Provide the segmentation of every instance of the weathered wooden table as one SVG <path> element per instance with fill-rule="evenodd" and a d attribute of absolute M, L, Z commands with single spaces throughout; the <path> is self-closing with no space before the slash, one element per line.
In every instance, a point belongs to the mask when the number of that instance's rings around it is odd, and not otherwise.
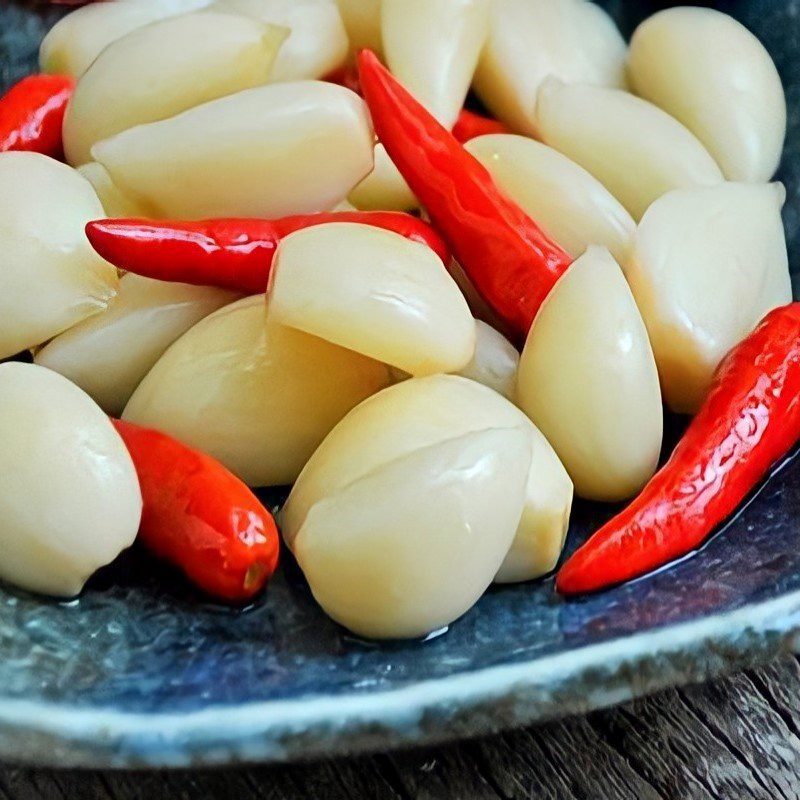
<path fill-rule="evenodd" d="M 307 764 L 197 772 L 143 773 L 59 772 L 0 767 L 0 800 L 153 800 L 167 798 L 306 800 L 405 800 L 409 798 L 462 798 L 466 800 L 530 799 L 579 800 L 787 800 L 800 797 L 800 661 L 788 655 L 772 665 L 699 686 L 671 690 L 614 709 L 500 735 L 440 747 Z"/>

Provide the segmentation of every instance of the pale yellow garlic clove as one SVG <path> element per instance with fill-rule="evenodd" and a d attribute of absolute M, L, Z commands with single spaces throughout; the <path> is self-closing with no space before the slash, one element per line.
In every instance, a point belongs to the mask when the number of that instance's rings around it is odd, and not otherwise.
<path fill-rule="evenodd" d="M 468 364 L 475 351 L 475 326 L 468 305 L 437 255 L 428 247 L 391 231 L 355 223 L 331 223 L 300 230 L 281 242 L 274 261 L 269 292 L 270 315 L 276 322 L 303 331 L 415 375 L 457 371 Z"/>
<path fill-rule="evenodd" d="M 437 376 L 408 379 L 364 402 L 342 420 L 314 454 L 313 459 L 296 484 L 282 512 L 282 531 L 290 550 L 312 506 L 322 498 L 334 496 L 363 476 L 379 472 L 383 465 L 393 460 L 407 458 L 415 451 L 474 433 L 499 428 L 525 430 L 530 438 L 536 468 L 529 471 L 525 490 L 524 509 L 500 576 L 509 581 L 531 579 L 549 571 L 562 546 L 568 522 L 572 496 L 572 483 L 546 439 L 521 411 L 494 391 L 462 376 Z M 354 442 L 353 447 L 340 447 L 339 442 Z M 390 423 L 402 419 L 402 428 Z"/>
<path fill-rule="evenodd" d="M 515 393 L 516 375 L 519 362 L 519 354 L 516 349 L 503 335 L 483 321 L 475 320 L 476 332 L 474 355 L 469 363 L 457 372 L 457 374 L 478 382 L 494 390 L 508 399 L 513 399 Z"/>
<path fill-rule="evenodd" d="M 301 332 L 274 324 L 265 325 L 263 295 L 235 302 L 199 322 L 171 346 L 136 389 L 122 416 L 130 421 L 157 428 L 217 458 L 249 485 L 260 486 L 292 483 L 317 446 L 341 418 L 358 403 L 390 383 L 386 366 Z"/>
<path fill-rule="evenodd" d="M 136 0 L 132 2 L 107 2 L 91 4 L 74 10 L 55 24 L 42 41 L 39 56 L 42 72 L 80 77 L 105 47 L 128 33 L 158 20 L 193 11 L 208 5 L 211 0 Z"/>
<path fill-rule="evenodd" d="M 343 65 L 348 54 L 348 39 L 338 10 L 333 0 L 217 0 L 213 7 L 223 11 L 235 11 L 263 22 L 284 27 L 290 30 L 290 35 L 280 50 L 270 76 L 272 82 L 322 78 Z"/>
<path fill-rule="evenodd" d="M 677 191 L 667 194 L 651 206 L 639 225 L 626 274 L 646 324 L 659 369 L 665 400 L 674 411 L 689 413 L 696 411 L 705 395 L 713 372 L 723 356 L 753 328 L 768 310 L 792 300 L 784 230 L 780 214 L 786 192 L 780 184 L 747 184 L 727 183 L 717 187 Z"/>
<path fill-rule="evenodd" d="M 490 0 L 381 0 L 381 26 L 384 56 L 388 67 L 396 78 L 448 129 L 452 128 L 462 107 L 475 71 L 480 53 L 488 35 Z"/>
<path fill-rule="evenodd" d="M 258 216 L 268 218 L 326 210 L 339 203 L 372 168 L 373 132 L 365 104 L 355 93 L 332 83 L 307 81 L 275 84 L 245 91 L 201 105 L 170 119 L 132 128 L 92 147 L 93 158 L 105 166 L 120 190 L 152 205 L 160 215 L 187 219 L 232 216 Z"/>
<path fill-rule="evenodd" d="M 133 543 L 138 530 L 143 502 L 135 469 L 124 443 L 107 417 L 83 391 L 55 372 L 30 364 L 8 363 L 0 365 L 0 475 L 0 506 L 3 510 L 3 522 L 0 526 L 0 579 L 30 591 L 67 598 L 78 594 L 91 574 Z"/>
<path fill-rule="evenodd" d="M 107 170 L 100 164 L 96 162 L 87 162 L 76 169 L 93 187 L 103 207 L 106 216 L 110 218 L 121 218 L 152 217 L 154 212 L 145 204 L 137 202 L 123 194 L 113 182 Z"/>
<path fill-rule="evenodd" d="M 413 211 L 419 208 L 419 202 L 381 143 L 376 143 L 374 150 L 374 165 L 372 170 L 350 193 L 348 200 L 359 210 L 376 210 Z"/>
<path fill-rule="evenodd" d="M 638 221 L 652 202 L 671 189 L 722 183 L 723 177 L 718 165 L 696 137 L 683 125 L 653 104 L 620 90 L 582 85 L 567 85 L 549 78 L 540 89 L 536 115 L 541 139 L 586 169 L 600 181 Z"/>
<path fill-rule="evenodd" d="M 0 359 L 40 344 L 85 318 L 104 310 L 116 293 L 118 280 L 116 270 L 94 252 L 84 233 L 85 223 L 104 216 L 103 209 L 89 182 L 69 167 L 37 153 L 8 152 L 0 154 Z"/>
<path fill-rule="evenodd" d="M 627 256 L 636 226 L 628 211 L 600 182 L 582 167 L 552 148 L 526 137 L 504 134 L 493 134 L 475 138 L 464 145 L 488 169 L 497 185 L 510 196 L 540 225 L 547 235 L 575 258 L 583 254 L 590 244 L 606 246 L 619 262 Z"/>
<path fill-rule="evenodd" d="M 111 302 L 107 310 L 79 323 L 55 338 L 36 353 L 35 362 L 65 376 L 85 391 L 109 414 L 118 416 L 139 384 L 172 343 L 199 321 L 221 307 L 237 299 L 237 295 L 220 289 L 154 280 L 129 273 L 120 279 L 118 296 Z"/>
<path fill-rule="evenodd" d="M 266 83 L 278 50 L 289 32 L 284 28 L 267 26 L 240 15 L 201 11 L 154 22 L 111 43 L 80 78 L 65 115 L 63 130 L 65 154 L 69 164 L 78 165 L 91 161 L 90 150 L 95 143 L 138 125 L 163 120 L 209 101 Z"/>
<path fill-rule="evenodd" d="M 360 636 L 382 639 L 417 638 L 447 626 L 471 608 L 489 586 L 513 538 L 522 506 L 526 473 L 530 462 L 530 448 L 524 428 L 483 430 L 423 448 L 387 464 L 329 497 L 322 498 L 311 508 L 295 540 L 295 555 L 316 599 L 328 615 Z M 401 420 L 387 420 L 387 424 L 402 426 Z"/>
<path fill-rule="evenodd" d="M 367 48 L 371 49 L 380 55 L 382 51 L 381 30 L 381 0 L 336 0 L 349 40 L 351 54 L 354 55 L 362 49 Z"/>
<path fill-rule="evenodd" d="M 551 443 L 572 478 L 577 495 L 590 499 L 614 502 L 634 495 L 655 472 L 662 439 L 662 409 L 657 370 L 647 333 L 622 271 L 606 249 L 593 246 L 569 268 L 552 290 L 533 322 L 519 365 L 517 401 Z"/>
<path fill-rule="evenodd" d="M 586 0 L 493 0 L 488 39 L 480 59 L 474 83 L 477 92 L 490 110 L 516 132 L 537 136 L 535 110 L 538 87 L 549 74 L 566 81 L 620 87 L 625 85 L 624 63 L 626 51 L 625 43 L 611 18 L 595 4 Z"/>
<path fill-rule="evenodd" d="M 757 38 L 732 17 L 709 8 L 678 7 L 666 10 L 652 16 L 638 27 L 631 41 L 628 64 L 630 80 L 636 93 L 655 103 L 680 121 L 698 137 L 718 163 L 728 180 L 757 182 L 767 180 L 774 174 L 779 162 L 786 130 L 786 102 L 780 78 L 770 55 Z"/>

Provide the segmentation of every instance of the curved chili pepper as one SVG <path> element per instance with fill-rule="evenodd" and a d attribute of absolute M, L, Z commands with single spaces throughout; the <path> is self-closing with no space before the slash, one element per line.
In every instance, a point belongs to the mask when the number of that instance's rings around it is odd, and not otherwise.
<path fill-rule="evenodd" d="M 758 327 L 721 362 L 706 400 L 663 468 L 652 478 L 639 496 L 624 510 L 595 533 L 562 567 L 555 580 L 559 592 L 569 594 L 592 591 L 638 576 L 682 556 L 699 546 L 718 524 L 727 518 L 770 469 L 800 437 L 800 303 L 796 302 L 770 312 Z"/>
<path fill-rule="evenodd" d="M 159 432 L 118 420 L 111 420 L 128 448 L 137 472 L 143 497 L 143 508 L 139 537 L 145 546 L 156 555 L 181 569 L 192 582 L 209 594 L 227 601 L 244 601 L 258 593 L 276 569 L 279 557 L 279 535 L 273 518 L 246 485 L 211 457 L 190 448 Z"/>
<path fill-rule="evenodd" d="M 67 104 L 74 90 L 75 82 L 73 78 L 66 76 L 40 74 L 26 77 L 10 88 L 0 99 L 0 152 L 17 150 L 38 152 L 56 158 L 63 158 L 62 123 Z"/>
<path fill-rule="evenodd" d="M 460 112 L 452 131 L 453 136 L 458 142 L 463 143 L 482 135 L 503 133 L 507 134 L 511 132 L 509 128 L 500 121 L 477 113 L 464 108 Z"/>
<path fill-rule="evenodd" d="M 371 51 L 365 50 L 358 56 L 362 89 L 378 136 L 391 158 L 442 234 L 470 280 L 487 304 L 519 341 L 523 341 L 538 309 L 554 284 L 572 262 L 570 256 L 549 238 L 519 206 L 499 190 L 486 169 L 401 86 Z"/>
<path fill-rule="evenodd" d="M 121 269 L 154 279 L 220 287 L 240 292 L 257 294 L 265 291 L 274 255 L 280 241 L 293 232 L 320 224 L 335 222 L 361 223 L 391 231 L 428 246 L 447 264 L 450 257 L 446 244 L 431 226 L 416 217 L 399 212 L 342 211 L 287 217 L 275 221 L 250 218 L 208 220 L 196 222 L 164 221 L 137 219 L 109 219 L 90 222 L 86 227 L 86 235 L 96 251 L 106 260 Z"/>

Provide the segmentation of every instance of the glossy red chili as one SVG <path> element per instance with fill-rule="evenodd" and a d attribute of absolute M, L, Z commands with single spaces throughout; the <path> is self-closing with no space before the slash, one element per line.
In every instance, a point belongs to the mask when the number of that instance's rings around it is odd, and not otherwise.
<path fill-rule="evenodd" d="M 196 222 L 161 221 L 138 219 L 110 219 L 90 222 L 86 228 L 87 237 L 97 252 L 105 259 L 121 269 L 156 279 L 219 287 L 247 293 L 260 293 L 265 291 L 275 251 L 281 240 L 295 231 L 329 222 L 354 222 L 382 228 L 429 246 L 446 264 L 450 257 L 446 244 L 431 226 L 416 217 L 399 212 L 360 211 L 323 213 L 288 217 L 276 220 L 248 219 L 221 219 Z"/>
<path fill-rule="evenodd" d="M 228 601 L 245 601 L 260 591 L 276 569 L 279 557 L 279 535 L 273 518 L 246 485 L 214 459 L 188 447 L 162 433 L 118 420 L 112 420 L 130 452 L 138 475 L 144 503 L 139 538 L 150 551 L 181 569 L 190 580 L 210 595 Z"/>
<path fill-rule="evenodd" d="M 26 77 L 13 86 L 0 99 L 0 152 L 15 150 L 38 152 L 56 158 L 63 158 L 62 125 L 66 106 L 74 90 L 75 82 L 73 78 L 66 76 L 40 74 Z"/>
<path fill-rule="evenodd" d="M 502 133 L 506 134 L 512 132 L 502 122 L 482 115 L 464 108 L 462 109 L 452 130 L 453 137 L 461 144 L 482 135 Z"/>
<path fill-rule="evenodd" d="M 363 93 L 370 110 L 377 135 L 412 190 L 426 209 L 435 227 L 441 232 L 464 271 L 483 299 L 519 342 L 523 341 L 538 309 L 554 284 L 573 261 L 563 249 L 549 239 L 534 221 L 514 202 L 499 190 L 486 169 L 401 86 L 371 51 L 365 50 L 359 55 L 359 71 Z"/>
<path fill-rule="evenodd" d="M 739 505 L 771 468 L 800 438 L 800 303 L 796 302 L 770 312 L 758 327 L 724 359 L 717 371 L 707 398 L 664 467 L 651 480 L 638 497 L 624 510 L 595 533 L 562 567 L 555 582 L 559 591 L 566 594 L 593 591 L 638 576 L 694 550 Z"/>

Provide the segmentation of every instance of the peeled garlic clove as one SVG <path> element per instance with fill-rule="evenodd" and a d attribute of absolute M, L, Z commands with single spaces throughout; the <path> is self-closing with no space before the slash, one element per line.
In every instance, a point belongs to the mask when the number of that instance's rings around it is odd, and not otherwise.
<path fill-rule="evenodd" d="M 349 39 L 351 53 L 354 54 L 367 47 L 380 55 L 382 51 L 381 30 L 381 0 L 336 0 L 339 11 Z"/>
<path fill-rule="evenodd" d="M 679 7 L 662 11 L 650 17 L 638 27 L 631 41 L 628 66 L 630 79 L 635 92 L 664 109 L 694 133 L 720 165 L 726 178 L 733 181 L 765 182 L 774 174 L 779 162 L 786 130 L 786 102 L 780 78 L 771 57 L 758 39 L 736 20 L 724 13 L 708 8 Z"/>
<path fill-rule="evenodd" d="M 136 471 L 124 444 L 107 417 L 85 393 L 58 374 L 31 364 L 9 363 L 0 365 L 0 472 L 0 506 L 4 522 L 0 527 L 0 579 L 27 590 L 54 596 L 69 597 L 78 594 L 91 574 L 133 543 L 139 526 L 142 502 Z"/>
<path fill-rule="evenodd" d="M 341 17 L 335 4 L 330 0 L 217 0 L 213 7 L 223 11 L 233 11 L 253 18 L 261 22 L 285 27 L 291 32 L 281 48 L 270 76 L 272 82 L 322 78 L 343 65 L 348 54 L 348 40 Z"/>
<path fill-rule="evenodd" d="M 390 231 L 354 223 L 330 223 L 301 230 L 284 239 L 276 253 L 269 292 L 269 312 L 276 322 L 302 331 L 416 375 L 455 371 L 467 365 L 475 351 L 475 325 L 466 302 L 438 256 L 427 246 Z"/>
<path fill-rule="evenodd" d="M 494 429 L 518 429 L 526 431 L 534 451 L 532 458 L 536 468 L 529 471 L 525 490 L 524 509 L 501 575 L 505 581 L 530 579 L 549 571 L 563 544 L 572 498 L 571 481 L 545 438 L 519 409 L 495 392 L 473 381 L 457 376 L 438 375 L 406 380 L 364 402 L 342 420 L 320 446 L 299 479 L 282 511 L 282 533 L 291 550 L 310 508 L 321 499 L 333 496 L 368 474 L 377 474 L 388 462 L 409 457 L 413 452 L 473 433 Z M 389 424 L 399 420 L 403 425 Z"/>
<path fill-rule="evenodd" d="M 666 402 L 675 411 L 688 414 L 697 410 L 705 395 L 713 373 L 722 357 L 754 328 L 757 322 L 771 309 L 789 302 L 792 298 L 784 231 L 780 214 L 786 192 L 780 184 L 745 184 L 728 183 L 715 187 L 671 192 L 654 203 L 640 223 L 626 274 L 650 335 Z"/>
<path fill-rule="evenodd" d="M 293 329 L 265 323 L 263 295 L 235 302 L 200 321 L 169 348 L 134 392 L 124 412 L 124 419 L 163 431 L 216 458 L 252 487 L 292 483 L 312 453 L 332 428 L 353 406 L 390 383 L 386 366 Z"/>
<path fill-rule="evenodd" d="M 79 80 L 65 115 L 63 131 L 65 154 L 70 164 L 78 165 L 91 161 L 90 150 L 95 143 L 138 125 L 163 120 L 212 100 L 266 83 L 276 54 L 287 34 L 285 29 L 265 25 L 238 15 L 203 11 L 161 20 L 130 33 L 107 47 Z"/>
<path fill-rule="evenodd" d="M 93 4 L 74 10 L 55 24 L 42 41 L 39 57 L 41 70 L 46 73 L 71 75 L 75 77 L 81 76 L 106 46 L 132 31 L 158 20 L 196 10 L 208 5 L 211 0 L 137 0 L 133 2 L 107 2 Z"/>
<path fill-rule="evenodd" d="M 170 345 L 197 322 L 219 308 L 237 299 L 237 295 L 216 288 L 158 281 L 129 273 L 120 280 L 119 293 L 106 311 L 83 321 L 58 336 L 37 352 L 35 362 L 65 376 L 85 391 L 109 414 L 118 416 L 139 384 Z"/>
<path fill-rule="evenodd" d="M 526 137 L 504 134 L 492 134 L 472 139 L 464 145 L 489 171 L 496 184 L 519 204 L 542 228 L 548 235 L 575 258 L 583 254 L 590 244 L 605 245 L 620 262 L 626 257 L 635 231 L 635 224 L 629 213 L 601 183 L 582 167 L 552 148 Z"/>
<path fill-rule="evenodd" d="M 372 168 L 373 131 L 365 104 L 355 93 L 328 82 L 305 81 L 262 86 L 210 102 L 163 121 L 139 126 L 96 144 L 92 149 L 93 157 L 107 168 L 113 180 L 123 192 L 151 204 L 163 216 L 190 219 L 227 216 L 253 216 L 269 218 L 326 210 L 345 198 L 351 190 Z"/>
<path fill-rule="evenodd" d="M 391 462 L 330 497 L 324 497 L 311 508 L 295 540 L 295 554 L 314 595 L 327 614 L 353 632 L 369 638 L 418 638 L 449 624 L 469 610 L 488 587 L 513 538 L 522 505 L 530 452 L 524 429 L 489 429 L 433 445 Z M 386 424 L 402 426 L 402 421 L 392 420 Z"/>
<path fill-rule="evenodd" d="M 484 322 L 475 319 L 476 333 L 474 355 L 468 364 L 456 373 L 482 384 L 494 390 L 508 399 L 512 399 L 515 393 L 516 376 L 519 359 L 519 354 L 514 346 L 500 333 Z"/>
<path fill-rule="evenodd" d="M 495 116 L 517 132 L 536 136 L 538 128 L 534 113 L 539 86 L 549 74 L 566 81 L 617 87 L 625 85 L 624 63 L 626 51 L 625 43 L 612 19 L 595 4 L 586 0 L 494 0 L 491 9 L 489 35 L 478 65 L 474 85 L 482 100 Z"/>
<path fill-rule="evenodd" d="M 130 198 L 125 196 L 113 182 L 107 170 L 101 165 L 96 162 L 88 162 L 77 168 L 77 172 L 81 174 L 93 187 L 102 205 L 107 217 L 115 218 L 153 217 L 153 212 L 145 204 L 137 202 Z"/>
<path fill-rule="evenodd" d="M 453 126 L 463 105 L 483 46 L 488 34 L 490 0 L 381 0 L 381 26 L 384 55 L 387 65 L 395 77 L 448 129 Z"/>
<path fill-rule="evenodd" d="M 374 166 L 371 172 L 351 191 L 348 199 L 358 210 L 379 210 L 412 211 L 419 208 L 419 202 L 395 165 L 391 160 L 382 144 L 376 143 L 374 150 Z"/>
<path fill-rule="evenodd" d="M 0 153 L 0 358 L 7 357 L 43 342 L 85 318 L 102 311 L 115 295 L 118 281 L 116 270 L 95 253 L 85 236 L 84 229 L 87 222 L 104 216 L 103 209 L 90 184 L 72 169 L 44 155 L 21 152 Z"/>
<path fill-rule="evenodd" d="M 651 103 L 619 90 L 581 85 L 567 85 L 549 78 L 540 89 L 536 116 L 541 139 L 589 171 L 625 206 L 635 220 L 639 220 L 652 202 L 671 189 L 722 183 L 723 177 L 719 167 L 697 138 L 676 120 Z"/>
<path fill-rule="evenodd" d="M 606 249 L 593 246 L 569 268 L 553 289 L 534 320 L 519 364 L 517 396 L 520 406 L 552 444 L 574 482 L 576 494 L 589 499 L 615 502 L 634 495 L 655 472 L 662 439 L 662 409 L 657 370 L 646 330 L 621 270 Z"/>

